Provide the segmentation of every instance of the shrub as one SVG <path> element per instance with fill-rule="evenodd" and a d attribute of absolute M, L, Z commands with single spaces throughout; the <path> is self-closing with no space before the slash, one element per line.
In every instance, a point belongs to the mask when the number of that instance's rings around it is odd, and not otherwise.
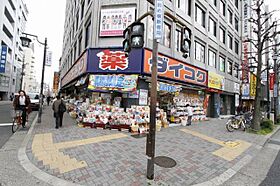
<path fill-rule="evenodd" d="M 272 130 L 273 130 L 274 127 L 273 122 L 272 120 L 266 119 L 262 121 L 260 125 L 261 125 L 261 129 L 267 129 L 265 128 Z"/>
<path fill-rule="evenodd" d="M 278 115 L 277 118 L 276 125 L 280 125 L 280 115 Z"/>

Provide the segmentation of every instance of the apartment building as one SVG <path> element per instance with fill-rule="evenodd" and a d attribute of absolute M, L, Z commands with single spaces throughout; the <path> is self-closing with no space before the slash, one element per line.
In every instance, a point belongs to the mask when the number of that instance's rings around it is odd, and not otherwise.
<path fill-rule="evenodd" d="M 20 88 L 21 69 L 22 65 L 23 57 L 23 50 L 21 44 L 20 38 L 20 34 L 24 31 L 27 19 L 28 11 L 26 6 L 24 0 L 0 0 L 0 30 L 1 56 L 0 79 L 0 97 L 4 100 L 8 99 L 11 94 L 17 92 Z"/>
<path fill-rule="evenodd" d="M 192 103 L 199 99 L 209 117 L 217 117 L 223 114 L 235 114 L 235 107 L 239 104 L 240 82 L 241 52 L 242 40 L 241 39 L 242 29 L 242 1 L 238 0 L 164 0 L 165 11 L 171 14 L 186 25 L 180 25 L 172 21 L 169 17 L 165 16 L 164 25 L 164 36 L 159 45 L 159 81 L 182 86 L 182 97 L 184 97 Z M 67 0 L 66 6 L 63 45 L 63 48 L 60 67 L 61 87 L 64 90 L 71 89 L 71 91 L 77 91 L 74 83 L 86 74 L 139 74 L 139 84 L 138 88 L 149 87 L 150 67 L 149 61 L 151 56 L 153 32 L 153 21 L 151 17 L 147 17 L 141 21 L 145 24 L 145 45 L 143 50 L 133 50 L 128 59 L 129 64 L 127 68 L 108 67 L 102 66 L 102 58 L 112 55 L 112 53 L 122 51 L 122 32 L 126 26 L 148 11 L 153 10 L 154 6 L 145 0 L 141 1 L 135 0 L 101 0 L 97 1 L 87 0 L 82 0 L 78 2 L 74 0 Z M 192 43 L 189 58 L 185 59 L 180 51 L 181 33 L 182 26 L 186 26 L 192 31 L 191 38 Z M 178 67 L 177 71 L 173 70 Z"/>

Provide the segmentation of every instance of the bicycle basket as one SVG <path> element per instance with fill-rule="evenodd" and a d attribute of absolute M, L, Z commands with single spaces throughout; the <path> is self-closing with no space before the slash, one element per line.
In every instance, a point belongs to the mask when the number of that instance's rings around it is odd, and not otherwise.
<path fill-rule="evenodd" d="M 14 117 L 21 116 L 22 115 L 22 111 L 20 110 L 13 110 L 11 111 L 11 115 L 14 119 Z"/>

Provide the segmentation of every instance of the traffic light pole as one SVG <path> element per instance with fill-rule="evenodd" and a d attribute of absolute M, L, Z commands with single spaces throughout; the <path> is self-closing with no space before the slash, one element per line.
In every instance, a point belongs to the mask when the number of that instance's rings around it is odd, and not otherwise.
<path fill-rule="evenodd" d="M 153 44 L 152 63 L 152 73 L 151 88 L 150 99 L 151 97 L 150 106 L 150 119 L 149 132 L 147 137 L 146 146 L 146 154 L 148 155 L 147 170 L 147 178 L 152 180 L 154 177 L 154 167 L 155 147 L 155 140 L 156 116 L 157 96 L 157 75 L 158 71 L 157 68 L 158 48 L 158 43 L 157 39 L 153 38 Z"/>

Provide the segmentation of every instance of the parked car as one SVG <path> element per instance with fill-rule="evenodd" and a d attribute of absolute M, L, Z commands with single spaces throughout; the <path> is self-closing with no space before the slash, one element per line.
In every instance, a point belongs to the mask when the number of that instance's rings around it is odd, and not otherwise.
<path fill-rule="evenodd" d="M 27 95 L 29 96 L 31 103 L 30 105 L 32 110 L 39 110 L 39 93 L 28 93 Z"/>

